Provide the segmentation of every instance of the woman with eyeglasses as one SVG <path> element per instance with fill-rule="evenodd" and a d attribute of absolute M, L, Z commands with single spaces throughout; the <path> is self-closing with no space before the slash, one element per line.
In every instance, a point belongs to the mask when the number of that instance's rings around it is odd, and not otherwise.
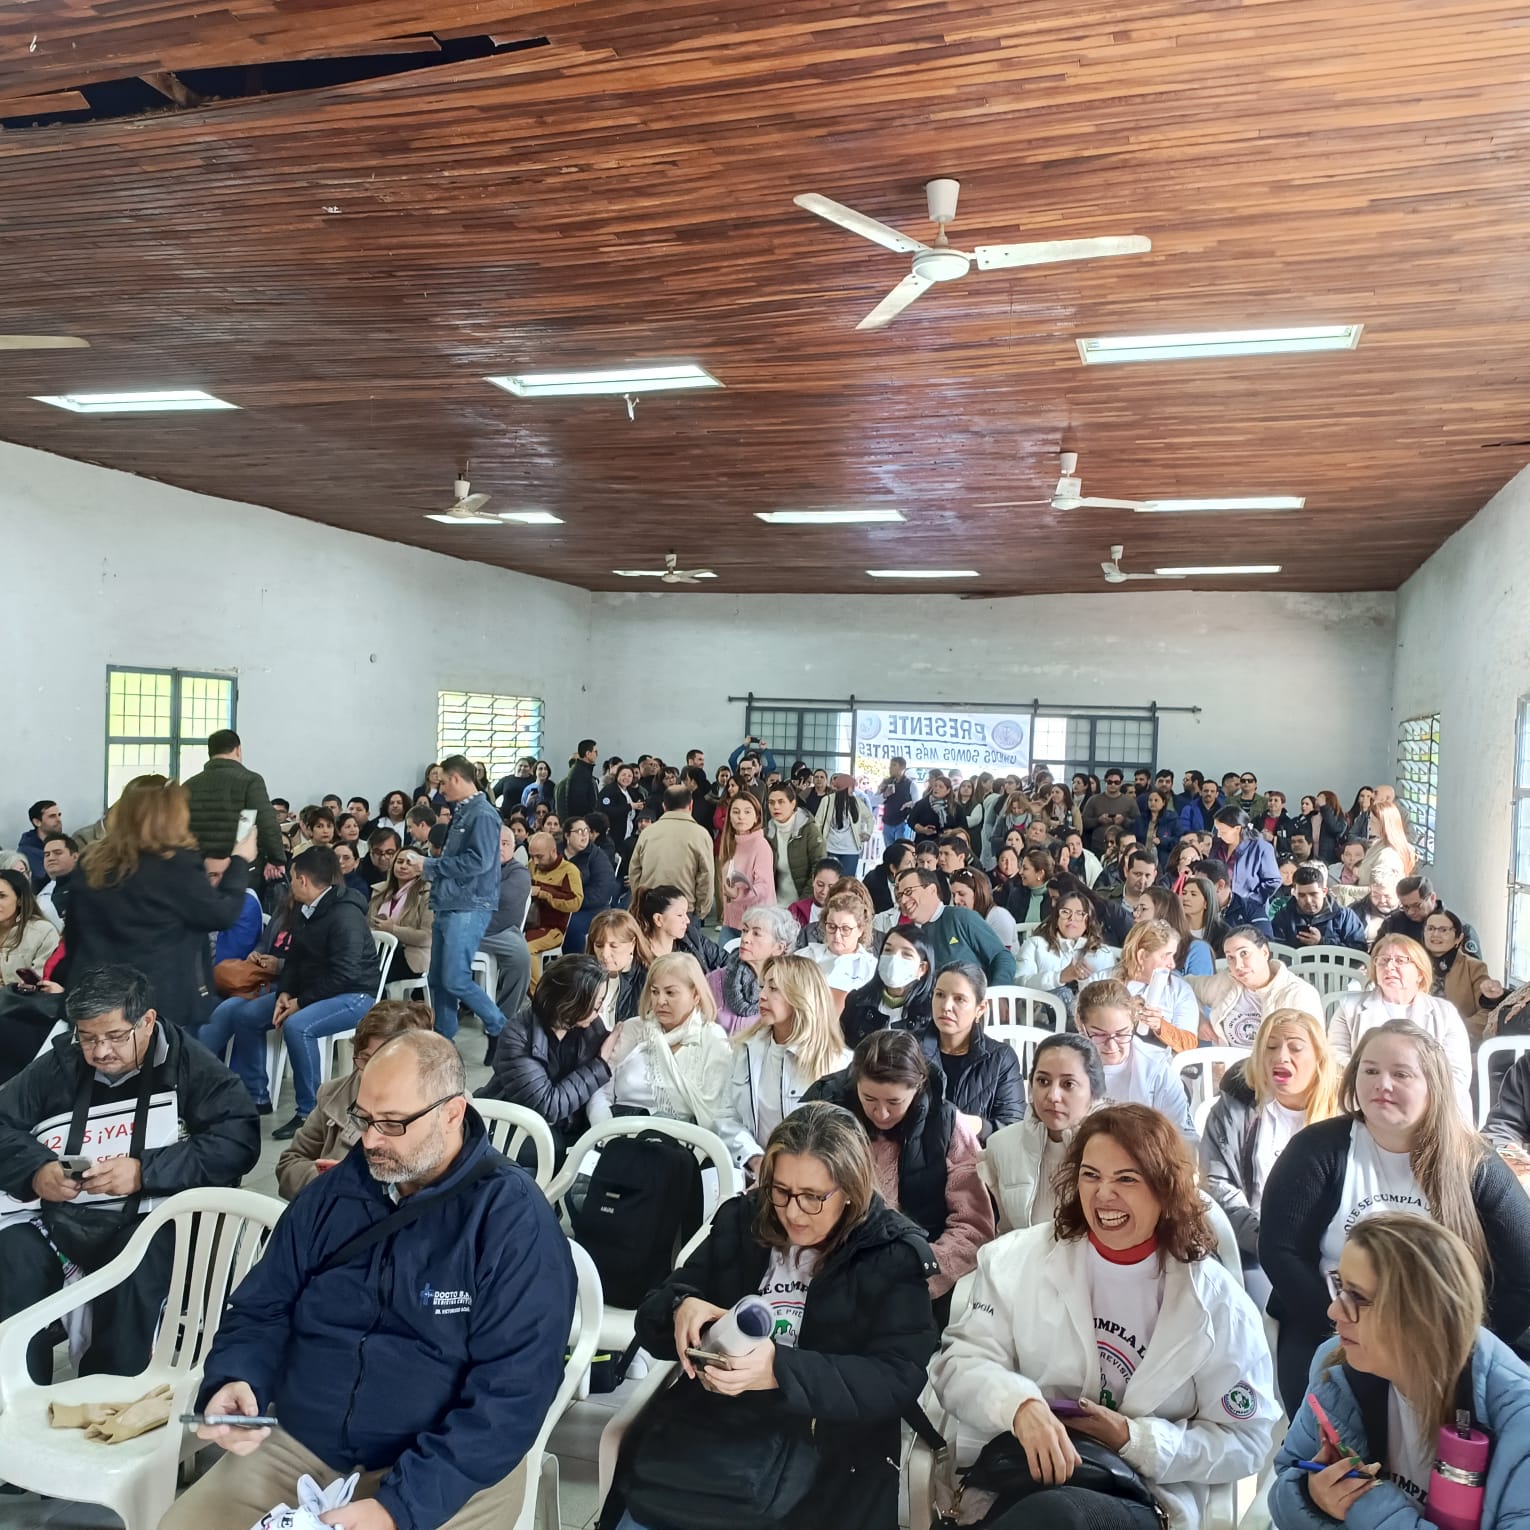
<path fill-rule="evenodd" d="M 769 1136 L 755 1188 L 719 1206 L 706 1241 L 638 1309 L 634 1329 L 644 1348 L 660 1359 L 677 1361 L 684 1376 L 652 1402 L 617 1468 L 615 1486 L 600 1519 L 618 1530 L 669 1530 L 666 1509 L 681 1497 L 694 1514 L 704 1495 L 714 1523 L 759 1516 L 755 1505 L 726 1497 L 742 1451 L 765 1455 L 788 1432 L 809 1443 L 808 1469 L 790 1502 L 778 1505 L 784 1530 L 897 1530 L 901 1416 L 915 1405 L 938 1339 L 926 1282 L 932 1268 L 930 1251 L 916 1229 L 879 1196 L 866 1136 L 847 1111 L 825 1104 L 807 1104 L 782 1121 Z M 775 1314 L 770 1340 L 724 1364 L 699 1365 L 688 1352 L 707 1349 L 709 1328 L 744 1297 L 761 1295 Z"/>
<path fill-rule="evenodd" d="M 301 1189 L 344 1157 L 361 1137 L 349 1114 L 356 1104 L 360 1081 L 368 1060 L 385 1043 L 409 1030 L 432 1030 L 434 1017 L 428 1003 L 385 1000 L 374 1005 L 358 1022 L 352 1042 L 353 1070 L 318 1087 L 315 1106 L 281 1154 L 276 1165 L 277 1187 L 282 1198 L 291 1201 Z"/>
<path fill-rule="evenodd" d="M 1437 908 L 1424 919 L 1423 943 L 1433 969 L 1430 994 L 1452 1004 L 1466 1025 L 1473 1048 L 1488 1034 L 1493 1012 L 1505 995 L 1504 986 L 1493 978 L 1486 963 L 1463 950 L 1466 933 L 1464 924 L 1456 914 L 1442 907 Z"/>
<path fill-rule="evenodd" d="M 1325 1016 L 1322 997 L 1313 985 L 1297 975 L 1271 953 L 1268 938 L 1253 925 L 1245 925 L 1231 931 L 1223 944 L 1227 970 L 1187 980 L 1206 1011 L 1200 1036 L 1210 1044 L 1250 1047 L 1266 1015 L 1280 1009 L 1299 1009 L 1311 1015 L 1321 1025 Z"/>
<path fill-rule="evenodd" d="M 1370 953 L 1370 987 L 1345 998 L 1333 1014 L 1328 1027 L 1331 1044 L 1341 1063 L 1346 1063 L 1365 1033 L 1393 1019 L 1405 1019 L 1434 1038 L 1446 1053 L 1463 1115 L 1471 1119 L 1472 1048 L 1466 1025 L 1453 1004 L 1430 993 L 1434 972 L 1427 952 L 1415 941 L 1402 934 L 1387 934 L 1377 940 Z"/>
<path fill-rule="evenodd" d="M 858 891 L 845 891 L 843 878 L 825 903 L 817 924 L 822 939 L 807 942 L 798 953 L 815 963 L 835 997 L 836 1009 L 843 1005 L 846 996 L 863 986 L 875 975 L 877 959 L 871 948 L 872 930 L 869 900 L 863 900 Z"/>
<path fill-rule="evenodd" d="M 1076 1028 L 1092 1042 L 1100 1057 L 1104 1076 L 1104 1098 L 1111 1103 L 1136 1103 L 1149 1106 L 1165 1114 L 1192 1145 L 1198 1141 L 1185 1089 L 1170 1066 L 1170 1050 L 1137 1039 L 1138 1003 L 1125 983 L 1115 978 L 1105 978 L 1086 985 L 1079 993 L 1075 1016 Z"/>
<path fill-rule="evenodd" d="M 886 1202 L 909 1217 L 925 1233 L 940 1270 L 928 1282 L 941 1325 L 949 1315 L 952 1287 L 975 1266 L 977 1249 L 995 1236 L 993 1205 L 977 1173 L 979 1143 L 946 1095 L 943 1069 L 927 1061 L 918 1038 L 905 1031 L 877 1031 L 858 1043 L 849 1068 L 820 1079 L 806 1097 L 842 1106 L 854 1116 L 868 1136 L 877 1187 Z"/>
<path fill-rule="evenodd" d="M 757 1023 L 735 1037 L 731 1090 L 735 1157 L 752 1177 L 758 1174 L 766 1141 L 776 1126 L 800 1105 L 808 1089 L 823 1076 L 849 1066 L 851 1055 L 840 1030 L 833 999 L 817 964 L 801 954 L 776 957 L 766 962 L 760 986 Z"/>
<path fill-rule="evenodd" d="M 1260 1316 L 1236 1279 L 1216 1258 L 1217 1239 L 1196 1186 L 1192 1154 L 1167 1119 L 1142 1105 L 1115 1105 L 1094 1112 L 1079 1123 L 1055 1182 L 1057 1203 L 1051 1220 L 1005 1236 L 982 1251 L 967 1312 L 948 1327 L 930 1379 L 942 1405 L 978 1437 L 1013 1436 L 1023 1451 L 1034 1491 L 1016 1501 L 1001 1496 L 984 1523 L 997 1530 L 1197 1530 L 1208 1522 L 1207 1483 L 1235 1482 L 1262 1469 L 1278 1417 L 1270 1358 Z M 1098 1447 L 1115 1454 L 1114 1468 L 1135 1478 L 1131 1495 L 1103 1475 Z"/>
<path fill-rule="evenodd" d="M 1098 1051 L 1087 1036 L 1069 1032 L 1049 1037 L 1035 1047 L 1027 1088 L 1028 1108 L 1023 1118 L 991 1133 L 978 1171 L 998 1204 L 1000 1234 L 1051 1221 L 1055 1205 L 1055 1180 L 1079 1123 L 1104 1100 L 1105 1079 Z"/>
<path fill-rule="evenodd" d="M 1327 1279 L 1337 1267 L 1345 1240 L 1361 1218 L 1391 1209 L 1429 1217 L 1463 1238 L 1488 1282 L 1490 1327 L 1508 1342 L 1516 1343 L 1530 1324 L 1530 1202 L 1506 1164 L 1473 1129 L 1458 1107 L 1446 1055 L 1434 1038 L 1407 1020 L 1390 1020 L 1363 1035 L 1342 1079 L 1339 1116 L 1296 1132 L 1269 1174 L 1260 1210 L 1259 1259 L 1273 1287 L 1267 1310 L 1281 1324 L 1277 1360 L 1282 1397 L 1292 1418 L 1299 1408 L 1313 1352 L 1328 1338 Z"/>
<path fill-rule="evenodd" d="M 934 978 L 934 952 L 927 936 L 910 926 L 898 926 L 887 932 L 877 964 L 875 975 L 847 997 L 840 1019 L 845 1040 L 852 1048 L 873 1031 L 883 1029 L 906 1029 L 921 1033 L 930 1023 Z"/>
<path fill-rule="evenodd" d="M 1058 899 L 1035 932 L 1025 938 L 1015 963 L 1016 982 L 1054 992 L 1085 983 L 1118 965 L 1120 950 L 1105 943 L 1093 901 L 1084 895 L 1066 893 Z"/>
<path fill-rule="evenodd" d="M 1491 1443 L 1481 1478 L 1481 1515 L 1470 1520 L 1477 1530 L 1521 1530 L 1530 1518 L 1530 1367 L 1485 1327 L 1481 1271 L 1468 1246 L 1448 1229 L 1405 1214 L 1383 1213 L 1359 1223 L 1346 1241 L 1330 1285 L 1329 1316 L 1338 1342 L 1321 1350 L 1313 1362 L 1309 1394 L 1342 1442 L 1364 1465 L 1357 1477 L 1328 1441 L 1312 1401 L 1303 1401 L 1279 1450 L 1269 1507 L 1275 1530 L 1314 1530 L 1348 1520 L 1393 1530 L 1427 1530 L 1448 1505 L 1433 1502 L 1437 1446 L 1458 1428 L 1458 1408 Z M 1450 1471 L 1440 1473 L 1442 1494 L 1461 1481 Z M 1299 1464 L 1321 1462 L 1318 1473 Z"/>

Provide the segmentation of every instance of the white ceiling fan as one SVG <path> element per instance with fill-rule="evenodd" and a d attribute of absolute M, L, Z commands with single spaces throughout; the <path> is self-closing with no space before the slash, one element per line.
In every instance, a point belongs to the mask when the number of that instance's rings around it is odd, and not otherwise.
<path fill-rule="evenodd" d="M 1133 581 L 1175 580 L 1185 576 L 1177 574 L 1147 573 L 1127 573 L 1120 568 L 1120 560 L 1124 553 L 1124 545 L 1118 544 L 1110 547 L 1110 561 L 1102 561 L 1100 565 L 1106 582 L 1116 584 Z"/>
<path fill-rule="evenodd" d="M 455 502 L 444 511 L 429 513 L 426 518 L 439 523 L 462 525 L 488 525 L 499 526 L 504 524 L 500 517 L 478 513 L 491 497 L 484 493 L 472 493 L 468 476 L 469 466 L 465 464 L 454 484 Z"/>
<path fill-rule="evenodd" d="M 717 577 L 710 569 L 682 569 L 677 567 L 677 553 L 671 552 L 666 555 L 664 569 L 617 569 L 612 572 L 618 576 L 632 578 L 656 578 L 667 584 L 690 584 Z"/>
<path fill-rule="evenodd" d="M 1078 453 L 1070 451 L 1059 452 L 1060 476 L 1050 501 L 1051 509 L 1069 511 L 1082 508 L 1116 509 L 1138 511 L 1150 511 L 1154 503 L 1108 498 L 1082 497 L 1082 481 L 1076 474 Z"/>
<path fill-rule="evenodd" d="M 934 179 L 926 183 L 929 219 L 938 226 L 934 244 L 924 244 L 881 222 L 823 196 L 811 193 L 795 196 L 794 204 L 888 249 L 913 256 L 912 270 L 856 327 L 861 330 L 882 328 L 933 284 L 965 277 L 974 261 L 984 271 L 1145 252 L 1151 250 L 1151 240 L 1141 236 L 1081 238 L 1001 245 L 979 245 L 970 253 L 950 247 L 945 227 L 955 219 L 959 184 L 955 179 Z"/>

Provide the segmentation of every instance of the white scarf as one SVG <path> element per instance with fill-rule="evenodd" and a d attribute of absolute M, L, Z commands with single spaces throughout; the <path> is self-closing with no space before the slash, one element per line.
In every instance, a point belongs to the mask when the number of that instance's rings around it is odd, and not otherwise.
<path fill-rule="evenodd" d="M 645 1017 L 626 1022 L 640 1027 L 638 1045 L 644 1050 L 659 1115 L 679 1119 L 692 1119 L 699 1125 L 710 1128 L 713 1120 L 713 1102 L 708 1100 L 703 1083 L 706 1063 L 705 1034 L 710 1023 L 697 1008 L 679 1027 L 667 1031 L 655 1020 Z"/>

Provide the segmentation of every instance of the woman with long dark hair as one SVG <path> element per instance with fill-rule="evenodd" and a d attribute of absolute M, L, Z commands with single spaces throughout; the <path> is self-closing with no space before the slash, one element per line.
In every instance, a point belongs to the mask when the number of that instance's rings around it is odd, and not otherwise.
<path fill-rule="evenodd" d="M 830 780 L 831 792 L 819 803 L 815 817 L 823 841 L 825 854 L 835 859 L 846 877 L 855 876 L 862 847 L 872 831 L 872 813 L 854 793 L 854 779 L 848 773 L 838 772 Z M 954 812 L 959 819 L 963 811 L 959 806 Z"/>
<path fill-rule="evenodd" d="M 40 911 L 28 877 L 19 870 L 0 869 L 0 987 L 16 983 L 21 972 L 31 970 L 41 976 L 45 965 L 59 944 L 59 931 Z"/>
<path fill-rule="evenodd" d="M 1213 826 L 1214 840 L 1212 856 L 1227 865 L 1233 894 L 1243 898 L 1251 917 L 1267 917 L 1269 898 L 1284 886 L 1273 847 L 1260 835 L 1244 809 L 1228 807 L 1216 813 Z"/>
<path fill-rule="evenodd" d="M 847 997 L 841 1016 L 841 1025 L 847 1044 L 853 1047 L 866 1036 L 879 1029 L 908 1029 L 921 1033 L 931 1022 L 935 967 L 934 952 L 927 936 L 911 926 L 896 926 L 887 933 L 879 955 L 876 976 Z"/>

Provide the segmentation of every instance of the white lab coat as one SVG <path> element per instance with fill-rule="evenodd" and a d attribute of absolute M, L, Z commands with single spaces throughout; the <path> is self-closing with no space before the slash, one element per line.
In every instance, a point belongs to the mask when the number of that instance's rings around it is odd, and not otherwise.
<path fill-rule="evenodd" d="M 1472 1060 L 1470 1036 L 1458 1011 L 1449 1000 L 1421 992 L 1409 1007 L 1406 1019 L 1435 1038 L 1444 1050 L 1455 1082 L 1458 1102 L 1467 1122 L 1475 1119 L 1470 1097 Z M 1343 1000 L 1330 1020 L 1327 1033 L 1331 1049 L 1341 1066 L 1346 1064 L 1363 1035 L 1392 1018 L 1379 991 L 1373 988 Z"/>
<path fill-rule="evenodd" d="M 1281 1412 L 1261 1316 L 1235 1279 L 1213 1256 L 1191 1264 L 1168 1258 L 1163 1305 L 1148 1349 L 1119 1402 L 1131 1434 L 1121 1454 L 1150 1484 L 1176 1530 L 1197 1530 L 1206 1522 L 1207 1484 L 1232 1483 L 1260 1473 Z M 932 1364 L 932 1383 L 943 1407 L 985 1439 L 1011 1430 L 1018 1407 L 1027 1401 L 1098 1396 L 1100 1364 L 1088 1294 L 1087 1239 L 1058 1243 L 1048 1225 L 1008 1233 L 980 1250 L 969 1309 L 946 1329 L 940 1353 Z"/>

